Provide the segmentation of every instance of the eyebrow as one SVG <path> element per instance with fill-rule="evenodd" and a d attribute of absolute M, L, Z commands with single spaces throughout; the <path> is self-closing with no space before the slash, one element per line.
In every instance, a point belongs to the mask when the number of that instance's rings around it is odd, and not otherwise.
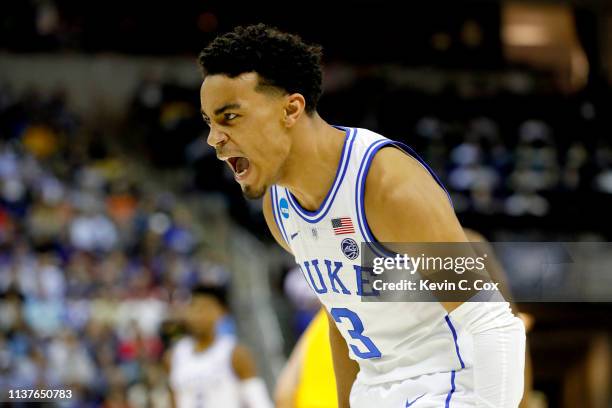
<path fill-rule="evenodd" d="M 219 108 L 214 111 L 215 116 L 220 114 L 230 109 L 238 109 L 242 106 L 238 103 L 228 103 Z M 203 116 L 208 117 L 208 115 L 201 108 L 201 112 Z"/>

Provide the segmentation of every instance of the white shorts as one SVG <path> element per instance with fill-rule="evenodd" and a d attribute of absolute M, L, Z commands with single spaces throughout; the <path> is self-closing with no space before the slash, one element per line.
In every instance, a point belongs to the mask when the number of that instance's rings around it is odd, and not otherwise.
<path fill-rule="evenodd" d="M 471 368 L 465 368 L 457 371 L 425 375 L 412 379 L 396 382 L 392 382 L 375 385 L 368 385 L 355 381 L 351 390 L 350 403 L 351 408 L 460 408 L 475 407 L 473 391 L 473 374 Z"/>

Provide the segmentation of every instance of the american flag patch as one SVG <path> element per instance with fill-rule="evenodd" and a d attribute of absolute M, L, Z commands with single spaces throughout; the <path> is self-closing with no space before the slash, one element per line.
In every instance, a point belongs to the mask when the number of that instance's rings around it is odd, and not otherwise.
<path fill-rule="evenodd" d="M 335 218 L 331 220 L 332 225 L 335 235 L 347 234 L 354 233 L 355 231 L 352 221 L 350 217 L 344 217 L 340 218 Z"/>

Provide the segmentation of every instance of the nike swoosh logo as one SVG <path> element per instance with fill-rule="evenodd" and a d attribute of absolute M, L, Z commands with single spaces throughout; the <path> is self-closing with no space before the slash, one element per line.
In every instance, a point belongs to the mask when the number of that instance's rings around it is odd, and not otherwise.
<path fill-rule="evenodd" d="M 295 237 L 296 236 L 297 236 L 299 232 L 295 232 L 297 233 L 292 234 L 290 238 L 291 238 L 292 241 Z"/>
<path fill-rule="evenodd" d="M 425 395 L 426 394 L 423 394 L 419 396 L 412 401 L 408 401 L 407 399 L 406 403 L 405 408 L 407 408 L 411 406 L 419 399 Z"/>

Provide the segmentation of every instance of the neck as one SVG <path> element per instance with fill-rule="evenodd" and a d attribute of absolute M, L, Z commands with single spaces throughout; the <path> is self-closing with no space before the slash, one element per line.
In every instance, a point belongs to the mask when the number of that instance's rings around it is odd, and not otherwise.
<path fill-rule="evenodd" d="M 341 156 L 346 133 L 328 124 L 319 116 L 315 113 L 312 118 L 303 121 L 294 128 L 292 138 L 292 146 L 283 172 L 283 176 L 278 184 L 286 186 L 296 198 L 304 209 L 311 211 L 317 210 L 324 200 L 334 181 Z"/>
<path fill-rule="evenodd" d="M 212 332 L 210 333 L 195 335 L 194 336 L 193 335 L 195 344 L 194 343 L 194 348 L 196 352 L 201 352 L 205 350 L 210 347 L 210 345 L 214 342 L 215 338 L 215 334 Z"/>

